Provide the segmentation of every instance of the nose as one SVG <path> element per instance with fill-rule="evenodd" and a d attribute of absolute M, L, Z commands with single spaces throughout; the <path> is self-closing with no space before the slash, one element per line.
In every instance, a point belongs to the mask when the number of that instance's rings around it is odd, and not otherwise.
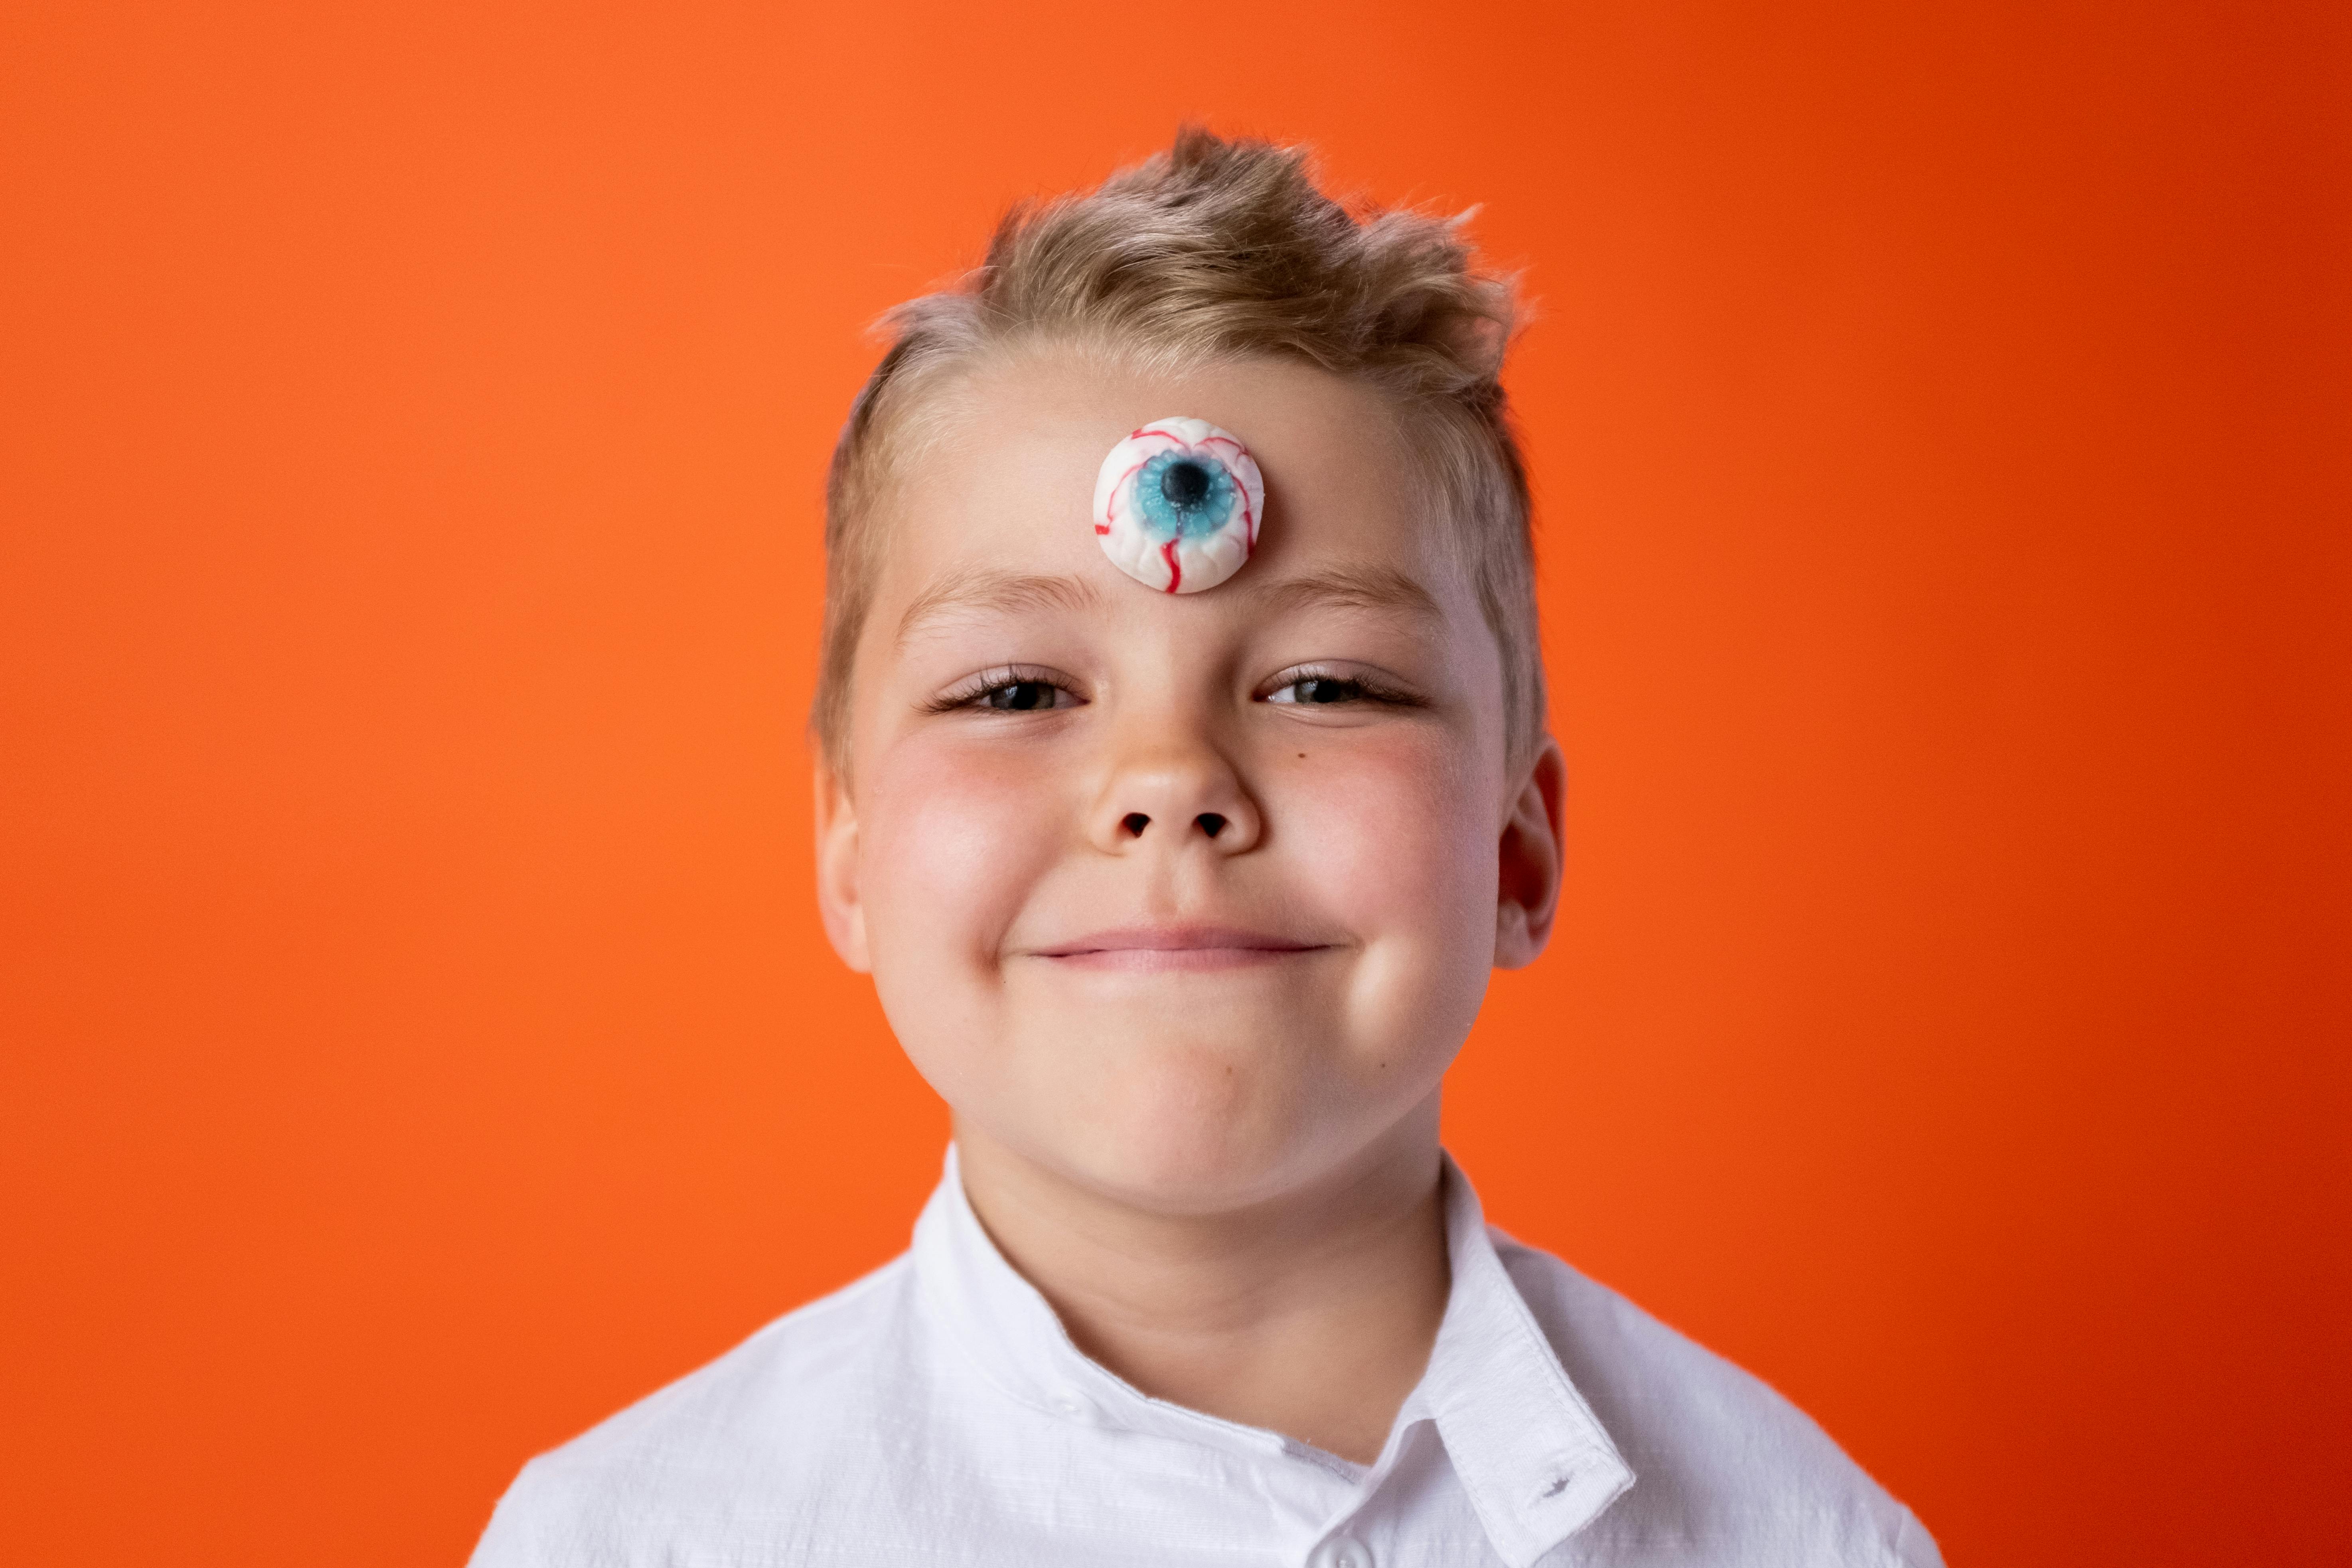
<path fill-rule="evenodd" d="M 1240 854 L 1255 846 L 1263 829 L 1260 813 L 1231 763 L 1205 737 L 1172 735 L 1162 729 L 1120 748 L 1092 812 L 1089 835 L 1097 849 L 1123 855 L 1141 849 L 1201 848 L 1220 856 Z"/>

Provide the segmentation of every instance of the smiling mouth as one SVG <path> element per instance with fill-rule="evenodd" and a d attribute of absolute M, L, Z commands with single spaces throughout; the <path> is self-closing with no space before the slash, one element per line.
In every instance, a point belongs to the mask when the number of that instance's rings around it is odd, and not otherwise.
<path fill-rule="evenodd" d="M 1332 950 L 1330 945 L 1235 928 L 1200 926 L 1151 926 L 1103 931 L 1029 952 L 1029 955 L 1076 967 L 1148 971 L 1207 970 L 1263 965 Z"/>

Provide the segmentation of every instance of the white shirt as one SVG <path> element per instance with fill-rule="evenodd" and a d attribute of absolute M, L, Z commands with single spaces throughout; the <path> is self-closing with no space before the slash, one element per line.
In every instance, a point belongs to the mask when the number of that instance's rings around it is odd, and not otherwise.
<path fill-rule="evenodd" d="M 1444 1174 L 1451 1292 L 1427 1369 L 1370 1469 L 1287 1438 L 1147 1397 L 1076 1349 L 1045 1300 L 1003 1260 L 969 1206 L 951 1150 L 944 1178 L 918 1222 L 910 1252 L 867 1278 L 772 1323 L 732 1352 L 528 1466 L 499 1506 L 472 1568 L 876 1568 L 919 1564 L 1021 1568 L 1433 1568 L 1700 1564 L 1744 1568 L 1941 1568 L 1932 1539 L 1810 1420 L 1769 1388 L 1548 1256 L 1486 1227 L 1474 1190 L 1448 1159 Z"/>

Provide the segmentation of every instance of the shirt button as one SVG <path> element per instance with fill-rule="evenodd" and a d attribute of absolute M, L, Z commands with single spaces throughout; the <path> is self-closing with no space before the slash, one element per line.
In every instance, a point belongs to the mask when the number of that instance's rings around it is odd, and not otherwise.
<path fill-rule="evenodd" d="M 1083 1395 L 1073 1391 L 1066 1390 L 1054 1396 L 1052 1403 L 1054 1409 L 1062 1415 L 1076 1420 L 1086 1420 L 1093 1415 L 1092 1404 Z"/>
<path fill-rule="evenodd" d="M 1307 1568 L 1374 1568 L 1374 1560 L 1370 1551 L 1359 1542 L 1343 1535 L 1335 1535 L 1319 1543 L 1309 1555 Z"/>

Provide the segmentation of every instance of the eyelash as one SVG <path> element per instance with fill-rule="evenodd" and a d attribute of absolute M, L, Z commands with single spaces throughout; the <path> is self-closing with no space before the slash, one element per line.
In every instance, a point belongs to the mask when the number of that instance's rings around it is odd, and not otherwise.
<path fill-rule="evenodd" d="M 1046 669 L 1025 667 L 1001 667 L 977 673 L 929 703 L 927 710 L 937 714 L 959 710 L 1020 712 L 1047 711 L 1083 701 L 1065 678 Z M 1360 675 L 1344 675 L 1322 667 L 1307 666 L 1286 670 L 1263 689 L 1258 700 L 1285 706 L 1335 708 L 1366 701 L 1391 707 L 1419 707 L 1420 700 Z M 1057 700 L 1041 707 L 992 706 L 985 700 L 994 694 L 1024 687 L 1040 687 L 1077 700 L 1066 705 Z M 1351 695 L 1327 701 L 1306 701 L 1294 696 L 1288 703 L 1279 702 L 1278 694 L 1301 686 L 1322 682 L 1348 689 Z"/>
<path fill-rule="evenodd" d="M 992 710 L 985 700 L 991 694 L 1026 686 L 1043 687 L 1076 698 L 1076 694 L 1065 679 L 1049 670 L 1024 667 L 1000 667 L 975 674 L 927 705 L 930 712 L 942 713 L 961 710 Z M 1065 705 L 1056 700 L 1045 708 L 998 708 L 996 711 L 1023 712 L 1041 711 Z"/>
<path fill-rule="evenodd" d="M 1290 701 L 1280 705 L 1317 708 L 1348 706 L 1360 701 L 1392 707 L 1419 707 L 1420 702 L 1409 694 L 1383 685 L 1377 680 L 1360 674 L 1344 675 L 1323 667 L 1305 666 L 1286 670 L 1263 689 L 1262 701 L 1276 702 L 1277 694 L 1309 683 L 1327 682 L 1350 689 L 1352 696 L 1328 702 L 1303 701 L 1295 697 Z"/>

